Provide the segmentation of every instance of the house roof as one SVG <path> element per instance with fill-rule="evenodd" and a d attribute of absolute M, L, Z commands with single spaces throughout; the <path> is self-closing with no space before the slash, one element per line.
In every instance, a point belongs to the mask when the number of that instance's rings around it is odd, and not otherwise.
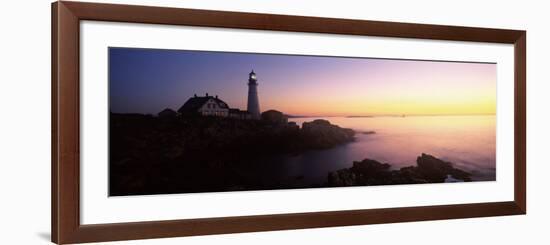
<path fill-rule="evenodd" d="M 222 100 L 212 96 L 196 96 L 188 99 L 178 110 L 178 112 L 182 113 L 187 112 L 195 112 L 211 99 L 215 101 L 217 103 L 220 108 L 229 109 L 228 104 L 223 101 Z"/>

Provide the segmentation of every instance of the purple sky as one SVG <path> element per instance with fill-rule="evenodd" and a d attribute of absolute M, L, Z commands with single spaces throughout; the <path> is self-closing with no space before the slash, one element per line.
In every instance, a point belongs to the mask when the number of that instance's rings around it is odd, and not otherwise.
<path fill-rule="evenodd" d="M 248 74 L 253 68 L 258 75 L 260 105 L 262 110 L 275 109 L 294 115 L 320 115 L 331 116 L 354 115 L 407 114 L 494 114 L 496 102 L 496 64 L 355 58 L 261 54 L 125 48 L 109 48 L 110 108 L 112 112 L 139 113 L 149 113 L 154 114 L 166 108 L 178 109 L 187 99 L 195 94 L 202 95 L 206 93 L 217 95 L 233 108 L 246 109 L 247 84 Z"/>

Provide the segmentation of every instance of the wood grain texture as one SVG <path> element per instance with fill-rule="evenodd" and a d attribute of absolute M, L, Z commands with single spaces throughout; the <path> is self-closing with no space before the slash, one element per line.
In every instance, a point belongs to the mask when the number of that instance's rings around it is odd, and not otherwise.
<path fill-rule="evenodd" d="M 433 220 L 522 214 L 526 213 L 526 144 L 525 140 L 526 126 L 526 31 L 434 25 L 341 19 L 230 12 L 89 3 L 64 2 L 52 3 L 52 194 L 52 241 L 60 244 L 199 235 L 310 228 Z M 79 129 L 80 125 L 79 70 L 79 25 L 81 20 L 113 21 L 122 22 L 263 30 L 408 38 L 501 43 L 514 44 L 515 60 L 515 114 L 514 201 L 504 202 L 358 210 L 215 218 L 89 225 L 80 225 L 80 194 L 79 190 L 80 176 L 80 142 Z"/>
<path fill-rule="evenodd" d="M 526 32 L 521 32 L 521 36 L 516 41 L 514 45 L 514 67 L 515 94 L 514 103 L 515 106 L 514 111 L 515 115 L 514 130 L 515 135 L 514 150 L 514 174 L 515 178 L 514 187 L 515 188 L 514 195 L 515 201 L 525 215 L 526 211 Z"/>
<path fill-rule="evenodd" d="M 249 13 L 189 9 L 109 4 L 102 4 L 75 2 L 63 2 L 73 13 L 83 20 L 113 21 L 120 22 L 160 24 L 231 28 L 262 30 L 336 34 L 412 38 L 465 41 L 505 43 L 513 43 L 521 35 L 521 31 L 512 30 L 436 25 L 374 21 L 297 16 Z"/>
<path fill-rule="evenodd" d="M 491 203 L 435 206 L 362 210 L 307 213 L 272 215 L 248 216 L 225 218 L 192 219 L 186 220 L 143 222 L 97 225 L 85 225 L 80 227 L 78 242 L 92 242 L 110 240 L 121 240 L 187 236 L 232 233 L 313 228 L 358 225 L 403 222 L 479 217 L 517 214 L 521 211 L 514 202 L 503 202 L 501 203 Z"/>
<path fill-rule="evenodd" d="M 80 165 L 79 156 L 79 73 L 79 19 L 60 1 L 54 6 L 55 11 L 56 25 L 55 37 L 57 41 L 54 56 L 56 60 L 54 73 L 57 79 L 53 81 L 52 89 L 56 92 L 52 109 L 55 107 L 55 115 L 51 115 L 55 123 L 52 127 L 55 132 L 55 161 L 51 170 L 57 174 L 53 181 L 55 185 L 53 198 L 56 204 L 53 208 L 52 215 L 55 214 L 57 227 L 52 232 L 52 239 L 56 239 L 60 244 L 70 240 L 76 241 L 73 236 L 78 234 L 78 230 L 80 226 L 79 213 L 79 185 L 80 181 L 79 169 Z"/>
<path fill-rule="evenodd" d="M 58 219 L 59 221 L 58 212 L 58 193 L 57 189 L 58 185 L 58 141 L 59 141 L 57 133 L 58 133 L 57 127 L 58 123 L 58 104 L 57 100 L 58 96 L 57 88 L 58 80 L 57 71 L 58 57 L 57 38 L 58 28 L 57 26 L 58 22 L 57 13 L 58 7 L 57 3 L 52 3 L 51 19 L 52 17 L 51 26 L 51 238 L 53 242 L 58 242 Z"/>

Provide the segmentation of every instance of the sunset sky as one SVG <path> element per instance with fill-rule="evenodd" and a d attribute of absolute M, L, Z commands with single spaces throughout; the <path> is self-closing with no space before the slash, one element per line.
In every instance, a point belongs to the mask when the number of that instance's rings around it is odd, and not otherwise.
<path fill-rule="evenodd" d="M 148 113 L 155 114 L 166 108 L 178 109 L 189 98 L 195 94 L 203 96 L 207 93 L 218 96 L 233 108 L 246 109 L 248 73 L 253 69 L 257 73 L 259 97 L 261 110 L 275 109 L 291 115 L 324 116 L 381 115 L 495 114 L 496 110 L 496 64 L 355 58 L 213 52 L 145 49 L 109 48 L 109 70 L 110 108 L 111 112 L 134 113 Z"/>

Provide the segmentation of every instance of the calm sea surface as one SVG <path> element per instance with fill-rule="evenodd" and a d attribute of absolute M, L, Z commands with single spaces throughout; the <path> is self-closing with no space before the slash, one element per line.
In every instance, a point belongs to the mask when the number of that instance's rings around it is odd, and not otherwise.
<path fill-rule="evenodd" d="M 364 117 L 358 118 L 336 117 L 312 118 L 292 118 L 288 121 L 293 121 L 300 125 L 304 122 L 320 119 L 325 119 L 339 126 L 354 129 L 357 133 L 355 142 L 350 143 L 326 150 L 309 151 L 295 156 L 286 156 L 275 160 L 280 167 L 283 162 L 283 168 L 272 169 L 268 167 L 263 169 L 267 171 L 281 171 L 279 176 L 284 176 L 301 179 L 307 183 L 322 183 L 326 180 L 328 172 L 351 167 L 354 161 L 358 161 L 368 158 L 390 164 L 396 169 L 407 166 L 416 165 L 416 159 L 422 153 L 426 153 L 447 161 L 454 163 L 456 167 L 473 173 L 473 180 L 495 180 L 496 133 L 495 116 L 484 116 L 421 116 L 399 117 Z M 375 134 L 363 134 L 368 131 L 375 131 Z"/>

